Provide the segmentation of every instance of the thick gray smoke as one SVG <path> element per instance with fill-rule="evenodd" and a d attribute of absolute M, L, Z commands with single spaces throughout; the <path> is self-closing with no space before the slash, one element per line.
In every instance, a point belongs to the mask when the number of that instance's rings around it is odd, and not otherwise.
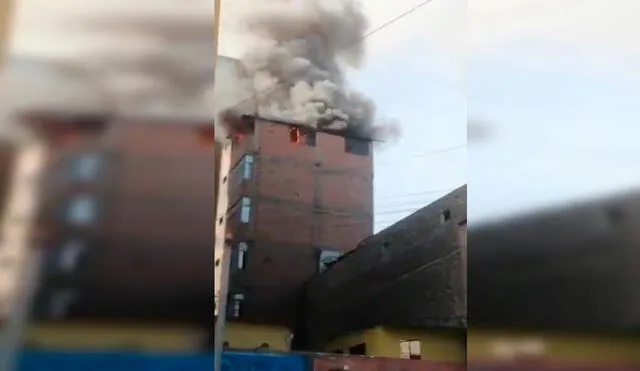
<path fill-rule="evenodd" d="M 381 122 L 377 116 L 375 103 L 364 95 L 350 88 L 346 80 L 343 67 L 359 68 L 365 56 L 365 34 L 369 25 L 366 16 L 356 0 L 331 1 L 327 0 L 271 0 L 255 5 L 245 19 L 246 30 L 259 38 L 260 43 L 242 56 L 240 75 L 249 80 L 256 92 L 256 103 L 259 115 L 301 122 L 320 129 L 344 130 L 351 135 L 381 140 L 393 139 L 399 135 L 398 126 L 393 121 Z"/>
<path fill-rule="evenodd" d="M 202 1 L 185 3 L 181 11 L 155 11 L 151 7 L 148 11 L 129 14 L 117 13 L 93 14 L 70 26 L 88 34 L 97 35 L 109 35 L 109 37 L 82 51 L 71 60 L 59 62 L 73 65 L 78 70 L 84 70 L 106 93 L 115 109 L 122 111 L 133 111 L 201 118 L 211 117 L 213 111 L 211 102 L 207 102 L 206 92 L 212 88 L 214 72 L 211 67 L 215 54 L 212 38 L 214 27 L 212 20 L 213 6 L 210 1 L 206 7 Z"/>

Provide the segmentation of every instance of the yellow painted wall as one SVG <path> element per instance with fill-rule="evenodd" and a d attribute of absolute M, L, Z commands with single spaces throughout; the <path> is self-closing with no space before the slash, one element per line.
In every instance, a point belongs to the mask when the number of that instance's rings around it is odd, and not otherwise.
<path fill-rule="evenodd" d="M 400 342 L 408 340 L 417 340 L 421 342 L 422 358 L 426 360 L 449 362 L 465 362 L 465 339 L 458 333 L 454 331 L 436 329 L 428 331 L 421 331 L 403 330 L 379 327 L 377 328 L 342 337 L 331 342 L 324 350 L 331 352 L 337 350 L 341 350 L 346 353 L 348 348 L 365 342 L 367 346 L 367 355 L 374 356 L 397 358 L 401 357 Z"/>
<path fill-rule="evenodd" d="M 291 331 L 284 327 L 266 326 L 245 324 L 236 322 L 228 322 L 225 327 L 225 339 L 231 348 L 238 349 L 254 349 L 265 343 L 269 344 L 270 349 L 281 351 L 290 351 L 290 344 L 289 340 L 292 334 Z"/>
<path fill-rule="evenodd" d="M 546 358 L 561 360 L 568 360 L 602 362 L 616 362 L 640 364 L 640 337 L 624 336 L 609 336 L 549 333 L 515 332 L 477 330 L 468 332 L 468 360 L 482 360 L 499 359 L 498 347 L 504 348 L 503 343 L 518 344 L 537 342 L 543 345 L 540 356 Z"/>
<path fill-rule="evenodd" d="M 25 335 L 25 343 L 29 346 L 34 346 L 47 349 L 123 349 L 127 348 L 142 350 L 173 351 L 185 351 L 196 350 L 202 347 L 205 339 L 204 331 L 196 328 L 182 328 L 151 326 L 135 326 L 115 324 L 86 324 L 37 324 L 28 329 Z"/>

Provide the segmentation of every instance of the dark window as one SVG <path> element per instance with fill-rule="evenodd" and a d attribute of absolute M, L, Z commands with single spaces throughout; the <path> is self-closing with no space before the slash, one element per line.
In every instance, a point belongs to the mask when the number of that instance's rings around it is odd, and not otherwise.
<path fill-rule="evenodd" d="M 624 211 L 622 209 L 618 208 L 610 208 L 607 212 L 607 217 L 611 224 L 618 224 L 624 221 L 625 217 Z"/>
<path fill-rule="evenodd" d="M 441 219 L 443 223 L 444 223 L 448 222 L 451 218 L 451 212 L 450 210 L 446 210 L 442 212 Z"/>
<path fill-rule="evenodd" d="M 371 145 L 370 141 L 360 139 L 350 138 L 345 138 L 345 151 L 348 153 L 366 156 L 370 155 L 371 149 Z"/>
<path fill-rule="evenodd" d="M 360 344 L 359 344 L 349 348 L 349 354 L 356 355 L 366 355 L 367 353 L 367 348 L 366 343 L 362 343 Z"/>
<path fill-rule="evenodd" d="M 316 141 L 317 139 L 316 132 L 312 130 L 307 130 L 304 134 L 304 141 L 306 145 L 311 146 L 316 146 Z"/>
<path fill-rule="evenodd" d="M 249 244 L 245 242 L 240 242 L 238 245 L 238 250 L 236 250 L 236 264 L 235 268 L 239 270 L 241 270 L 245 268 L 247 263 L 247 256 L 249 253 Z"/>
<path fill-rule="evenodd" d="M 233 296 L 232 294 L 232 299 L 230 305 L 231 314 L 232 318 L 239 318 L 242 316 L 243 312 L 243 303 L 245 298 L 243 294 L 234 294 Z"/>

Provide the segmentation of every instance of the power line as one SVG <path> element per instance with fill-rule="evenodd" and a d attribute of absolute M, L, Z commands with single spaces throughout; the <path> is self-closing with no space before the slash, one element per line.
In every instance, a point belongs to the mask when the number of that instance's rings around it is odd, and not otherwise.
<path fill-rule="evenodd" d="M 431 195 L 441 193 L 448 193 L 454 190 L 456 188 L 449 188 L 445 189 L 431 190 L 413 193 L 400 194 L 377 198 L 380 200 L 384 200 L 395 199 L 403 197 L 410 197 L 426 195 Z"/>
<path fill-rule="evenodd" d="M 434 0 L 425 0 L 410 9 L 373 29 L 361 37 L 352 44 L 339 51 L 345 51 L 357 46 L 369 37 L 379 32 L 395 23 L 405 17 L 411 14 L 432 2 Z M 270 93 L 284 83 L 278 83 L 271 87 L 255 93 L 250 97 L 242 100 L 229 108 L 229 109 L 233 110 L 237 108 L 246 103 L 251 101 L 261 94 Z"/>
<path fill-rule="evenodd" d="M 418 153 L 406 156 L 404 159 L 409 159 L 422 158 L 440 154 L 449 152 L 467 147 L 467 143 L 464 144 L 442 148 L 427 152 L 422 153 Z M 385 161 L 381 163 L 376 163 L 374 158 L 374 166 L 381 167 L 387 166 L 394 165 L 393 160 L 389 160 L 389 162 Z"/>

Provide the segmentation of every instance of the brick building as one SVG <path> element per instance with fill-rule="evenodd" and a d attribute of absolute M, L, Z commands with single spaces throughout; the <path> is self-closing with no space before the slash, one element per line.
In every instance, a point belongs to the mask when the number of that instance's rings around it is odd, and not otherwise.
<path fill-rule="evenodd" d="M 356 249 L 342 257 L 309 282 L 307 290 L 307 334 L 309 342 L 314 349 L 395 357 L 403 356 L 401 342 L 413 340 L 422 354 L 410 354 L 424 359 L 463 362 L 466 330 L 466 231 L 467 197 L 465 185 L 375 235 L 363 240 Z"/>
<path fill-rule="evenodd" d="M 212 243 L 211 222 L 214 218 L 211 170 L 214 166 L 213 131 L 209 120 L 160 119 L 152 117 L 112 117 L 90 114 L 69 114 L 57 112 L 32 112 L 24 115 L 23 122 L 47 141 L 47 162 L 41 178 L 41 202 L 35 244 L 44 251 L 40 288 L 35 299 L 34 317 L 38 322 L 81 321 L 137 322 L 154 321 L 183 323 L 206 328 L 211 326 L 212 284 L 211 249 Z"/>
<path fill-rule="evenodd" d="M 469 289 L 470 325 L 473 330 L 469 334 L 469 369 L 511 369 L 534 369 L 593 370 L 638 369 L 640 361 L 637 350 L 640 346 L 640 292 L 636 283 L 640 282 L 640 235 L 637 227 L 640 222 L 640 193 L 636 191 L 557 207 L 511 218 L 472 226 L 469 235 L 470 244 Z"/>
<path fill-rule="evenodd" d="M 253 347 L 267 341 L 273 347 L 289 347 L 281 340 L 290 336 L 301 324 L 304 307 L 304 283 L 323 269 L 323 263 L 355 248 L 361 240 L 373 233 L 373 161 L 370 141 L 308 130 L 295 124 L 262 119 L 258 117 L 242 116 L 242 125 L 246 130 L 223 149 L 222 158 L 231 170 L 221 173 L 221 182 L 228 191 L 228 206 L 226 215 L 218 215 L 217 223 L 233 236 L 229 278 L 228 323 L 225 336 L 231 347 Z"/>

